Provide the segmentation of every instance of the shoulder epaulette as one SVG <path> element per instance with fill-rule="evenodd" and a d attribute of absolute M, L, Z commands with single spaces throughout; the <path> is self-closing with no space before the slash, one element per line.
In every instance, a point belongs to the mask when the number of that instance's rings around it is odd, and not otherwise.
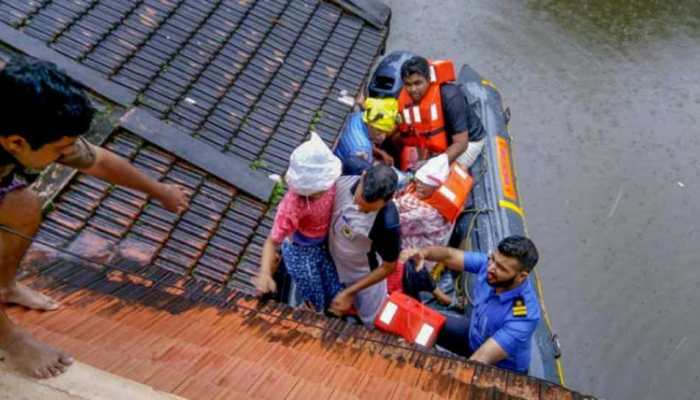
<path fill-rule="evenodd" d="M 519 297 L 514 300 L 513 305 L 512 312 L 514 317 L 523 317 L 527 316 L 527 307 L 526 307 L 524 299 L 521 297 Z"/>

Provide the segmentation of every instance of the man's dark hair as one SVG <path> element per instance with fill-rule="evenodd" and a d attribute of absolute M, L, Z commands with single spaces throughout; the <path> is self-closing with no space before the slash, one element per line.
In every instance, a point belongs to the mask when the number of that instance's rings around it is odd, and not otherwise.
<path fill-rule="evenodd" d="M 430 79 L 430 70 L 428 61 L 424 58 L 420 56 L 414 56 L 409 59 L 402 64 L 401 71 L 401 76 L 402 80 L 404 80 L 411 75 L 418 74 L 422 76 L 428 80 Z"/>
<path fill-rule="evenodd" d="M 398 177 L 392 168 L 388 166 L 379 164 L 367 169 L 365 174 L 362 179 L 363 199 L 368 202 L 371 203 L 381 199 L 388 200 L 392 198 L 397 188 Z"/>
<path fill-rule="evenodd" d="M 523 270 L 530 272 L 538 262 L 539 255 L 534 243 L 528 238 L 518 235 L 514 235 L 504 238 L 498 245 L 498 251 L 505 256 L 514 258 L 518 260 Z"/>
<path fill-rule="evenodd" d="M 365 159 L 359 156 L 355 155 L 351 155 L 346 157 L 342 161 L 342 175 L 353 176 L 362 175 L 363 172 L 371 167 L 371 163 Z"/>
<path fill-rule="evenodd" d="M 55 64 L 27 57 L 17 57 L 10 60 L 0 74 L 0 136 L 16 134 L 24 138 L 34 151 L 46 144 L 57 141 L 64 137 L 75 137 L 83 134 L 88 130 L 95 112 L 88 98 L 79 85 L 62 71 Z"/>

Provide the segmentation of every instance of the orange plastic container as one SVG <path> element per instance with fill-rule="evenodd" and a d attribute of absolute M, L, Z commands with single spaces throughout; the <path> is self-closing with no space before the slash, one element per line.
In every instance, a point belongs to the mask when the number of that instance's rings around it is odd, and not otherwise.
<path fill-rule="evenodd" d="M 450 60 L 436 60 L 431 62 L 431 67 L 434 68 L 435 79 L 431 76 L 431 81 L 437 80 L 440 83 L 448 82 L 456 80 L 455 68 L 453 62 Z M 431 75 L 434 73 L 431 71 Z"/>
<path fill-rule="evenodd" d="M 374 321 L 376 327 L 384 331 L 400 335 L 409 342 L 415 343 L 423 346 L 430 347 L 435 343 L 439 333 L 444 326 L 446 319 L 443 315 L 418 301 L 400 292 L 395 292 L 388 296 Z"/>

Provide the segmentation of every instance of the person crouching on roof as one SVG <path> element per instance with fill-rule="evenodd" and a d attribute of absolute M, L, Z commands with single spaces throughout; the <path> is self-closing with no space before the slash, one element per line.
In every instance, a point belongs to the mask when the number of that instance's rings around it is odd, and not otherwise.
<path fill-rule="evenodd" d="M 394 166 L 394 158 L 385 150 L 381 148 L 387 139 L 396 133 L 398 114 L 398 101 L 393 98 L 368 98 L 363 102 L 364 110 L 352 114 L 344 128 L 334 153 L 341 159 L 343 167 L 343 175 L 360 175 L 377 161 L 389 166 Z"/>
<path fill-rule="evenodd" d="M 28 57 L 14 57 L 0 70 L 0 227 L 0 335 L 0 349 L 7 353 L 7 360 L 19 370 L 37 378 L 55 377 L 65 372 L 75 360 L 68 354 L 36 339 L 27 331 L 14 324 L 4 311 L 5 304 L 13 304 L 40 311 L 52 311 L 60 307 L 59 303 L 40 292 L 23 284 L 16 279 L 19 264 L 32 242 L 25 237 L 34 237 L 42 221 L 42 201 L 31 186 L 41 172 L 55 162 L 99 179 L 145 193 L 158 200 L 164 208 L 172 212 L 182 212 L 190 204 L 186 190 L 180 186 L 156 181 L 121 157 L 106 149 L 93 145 L 85 138 L 96 111 L 87 95 L 80 86 L 55 64 Z"/>
<path fill-rule="evenodd" d="M 401 77 L 404 85 L 399 95 L 399 111 L 401 118 L 399 129 L 402 147 L 401 154 L 401 170 L 417 170 L 424 161 L 439 154 L 447 154 L 450 163 L 456 161 L 467 170 L 475 161 L 483 149 L 485 133 L 482 123 L 474 111 L 468 104 L 465 97 L 458 86 L 454 84 L 455 75 L 453 62 L 447 60 L 430 62 L 423 57 L 415 56 L 404 62 L 401 68 Z"/>
<path fill-rule="evenodd" d="M 341 173 L 341 163 L 316 133 L 312 133 L 310 140 L 302 144 L 293 151 L 290 158 L 290 163 L 285 179 L 289 189 L 278 206 L 272 229 L 264 244 L 261 262 L 260 271 L 254 282 L 260 295 L 276 291 L 276 284 L 273 276 L 277 268 L 280 250 L 290 277 L 296 285 L 298 294 L 301 300 L 311 305 L 319 312 L 327 309 L 335 295 L 343 289 L 339 281 L 335 266 L 328 252 L 326 241 L 330 224 L 336 190 L 335 182 Z"/>
<path fill-rule="evenodd" d="M 428 160 L 416 173 L 414 181 L 396 200 L 399 213 L 401 232 L 401 248 L 405 249 L 447 245 L 455 222 L 442 214 L 434 200 L 436 191 L 447 181 L 450 174 L 450 166 L 446 154 Z M 388 292 L 401 291 L 419 300 L 419 292 L 430 292 L 441 304 L 450 304 L 452 299 L 436 286 L 431 274 L 436 263 L 426 260 L 426 267 L 419 272 L 415 272 L 415 264 L 411 262 L 405 263 L 399 262 L 394 273 L 388 277 Z M 456 207 L 461 208 L 466 199 L 454 199 L 459 201 Z"/>

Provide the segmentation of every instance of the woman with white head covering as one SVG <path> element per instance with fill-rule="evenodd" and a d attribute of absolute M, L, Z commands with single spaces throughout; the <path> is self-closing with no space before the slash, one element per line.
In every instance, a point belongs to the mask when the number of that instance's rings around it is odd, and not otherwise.
<path fill-rule="evenodd" d="M 276 291 L 276 286 L 273 276 L 277 267 L 280 250 L 291 279 L 296 283 L 298 296 L 319 311 L 327 309 L 332 299 L 342 288 L 326 245 L 336 189 L 335 182 L 341 173 L 342 166 L 340 161 L 316 134 L 312 132 L 310 140 L 302 144 L 293 151 L 290 158 L 290 163 L 285 179 L 289 189 L 279 204 L 272 229 L 264 245 L 260 269 L 256 282 L 258 293 L 263 294 Z"/>

